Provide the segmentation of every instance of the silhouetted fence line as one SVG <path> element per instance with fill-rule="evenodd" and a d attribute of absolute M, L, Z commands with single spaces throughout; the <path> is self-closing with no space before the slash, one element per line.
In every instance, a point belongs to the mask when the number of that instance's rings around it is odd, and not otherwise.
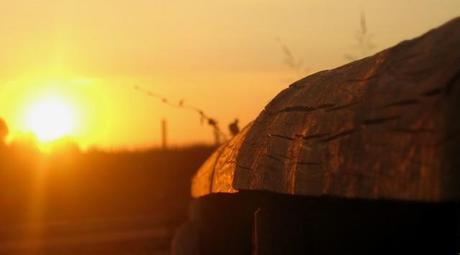
<path fill-rule="evenodd" d="M 168 137 L 167 123 L 166 119 L 163 118 L 161 121 L 161 128 L 162 144 L 162 148 L 163 150 L 167 150 L 168 148 L 167 135 Z"/>
<path fill-rule="evenodd" d="M 186 105 L 184 99 L 180 99 L 180 100 L 176 102 L 171 100 L 164 96 L 156 93 L 146 88 L 135 85 L 133 88 L 138 91 L 150 97 L 158 99 L 161 102 L 172 107 L 193 111 L 199 115 L 201 124 L 206 123 L 212 127 L 215 141 L 215 145 L 220 145 L 224 141 L 228 139 L 227 135 L 221 130 L 218 123 L 216 119 L 210 116 L 203 110 L 198 107 L 191 105 Z"/>

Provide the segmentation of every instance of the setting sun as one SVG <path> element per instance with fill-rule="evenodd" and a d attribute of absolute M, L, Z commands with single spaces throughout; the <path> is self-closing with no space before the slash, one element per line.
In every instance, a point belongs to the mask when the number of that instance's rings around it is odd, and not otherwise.
<path fill-rule="evenodd" d="M 75 129 L 76 119 L 75 112 L 72 106 L 64 100 L 58 97 L 47 97 L 39 100 L 30 106 L 25 117 L 25 125 L 27 129 L 37 136 L 40 141 L 45 142 L 51 141 L 73 133 Z"/>

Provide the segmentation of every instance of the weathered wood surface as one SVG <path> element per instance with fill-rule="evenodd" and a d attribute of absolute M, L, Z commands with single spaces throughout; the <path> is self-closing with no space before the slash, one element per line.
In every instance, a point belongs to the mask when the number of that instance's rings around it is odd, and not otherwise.
<path fill-rule="evenodd" d="M 192 180 L 192 197 L 198 197 L 212 193 L 234 193 L 238 191 L 233 188 L 232 184 L 234 179 L 235 166 L 236 158 L 248 130 L 251 128 L 252 124 L 250 124 L 226 144 L 217 149 L 203 165 Z"/>
<path fill-rule="evenodd" d="M 441 27 L 433 30 L 418 38 L 406 41 L 372 56 L 329 71 L 319 72 L 296 82 L 273 99 L 260 114 L 252 125 L 232 141 L 220 148 L 199 171 L 193 182 L 193 193 L 195 197 L 217 192 L 234 192 L 238 190 L 264 190 L 282 193 L 315 196 L 326 195 L 352 198 L 395 199 L 422 201 L 460 201 L 460 17 Z"/>

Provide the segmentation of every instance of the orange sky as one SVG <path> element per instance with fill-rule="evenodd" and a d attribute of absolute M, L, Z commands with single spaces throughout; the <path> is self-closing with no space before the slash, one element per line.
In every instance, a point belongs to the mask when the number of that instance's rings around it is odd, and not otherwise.
<path fill-rule="evenodd" d="M 212 133 L 209 127 L 200 125 L 199 117 L 192 112 L 172 108 L 133 90 L 132 85 L 140 85 L 174 100 L 186 99 L 186 103 L 197 106 L 218 119 L 223 128 L 237 116 L 243 124 L 255 118 L 266 103 L 292 81 L 312 72 L 335 67 L 346 63 L 345 54 L 356 53 L 353 47 L 355 33 L 359 28 L 360 12 L 366 13 L 368 27 L 377 46 L 374 52 L 418 35 L 460 14 L 460 0 L 379 1 L 269 0 L 196 1 L 112 0 L 5 0 L 0 4 L 0 116 L 6 119 L 13 135 L 26 131 L 23 125 L 24 112 L 42 95 L 59 94 L 78 111 L 78 126 L 72 134 L 84 147 L 92 145 L 109 148 L 135 148 L 160 144 L 160 118 L 168 119 L 170 144 L 180 145 L 201 142 L 212 142 Z M 276 38 L 280 38 L 304 64 L 302 72 L 293 71 L 283 63 L 284 55 Z"/>

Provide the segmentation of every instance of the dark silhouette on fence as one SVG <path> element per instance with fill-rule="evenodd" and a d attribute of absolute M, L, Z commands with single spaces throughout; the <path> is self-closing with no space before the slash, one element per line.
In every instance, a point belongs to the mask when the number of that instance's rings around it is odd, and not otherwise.
<path fill-rule="evenodd" d="M 220 129 L 218 121 L 214 118 L 210 116 L 203 110 L 198 107 L 192 105 L 186 104 L 184 99 L 181 99 L 177 102 L 170 100 L 164 96 L 151 91 L 151 90 L 138 86 L 133 86 L 134 89 L 150 97 L 158 99 L 163 103 L 172 107 L 188 110 L 192 111 L 198 114 L 200 118 L 200 122 L 203 124 L 205 123 L 212 127 L 216 147 L 228 139 L 227 135 Z"/>
<path fill-rule="evenodd" d="M 230 123 L 229 126 L 229 130 L 231 135 L 233 136 L 237 135 L 240 131 L 239 124 L 239 120 L 237 119 L 235 119 L 234 122 Z"/>

